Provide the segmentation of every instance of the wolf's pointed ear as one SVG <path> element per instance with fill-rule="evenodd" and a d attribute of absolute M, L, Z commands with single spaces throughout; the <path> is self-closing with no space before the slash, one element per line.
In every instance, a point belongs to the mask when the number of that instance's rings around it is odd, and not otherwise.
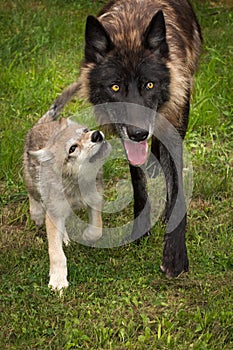
<path fill-rule="evenodd" d="M 86 62 L 99 63 L 104 58 L 106 54 L 114 48 L 114 46 L 108 34 L 100 22 L 93 16 L 88 16 L 87 19 L 86 23 L 85 40 L 85 56 Z"/>
<path fill-rule="evenodd" d="M 159 51 L 163 56 L 167 57 L 168 55 L 168 46 L 166 40 L 166 28 L 164 16 L 162 11 L 160 9 L 153 17 L 151 21 L 144 34 L 144 47 L 154 52 Z"/>
<path fill-rule="evenodd" d="M 54 157 L 52 153 L 48 150 L 44 148 L 45 149 L 41 149 L 34 151 L 28 151 L 28 154 L 32 157 L 38 160 L 39 163 L 45 162 L 53 159 Z"/>

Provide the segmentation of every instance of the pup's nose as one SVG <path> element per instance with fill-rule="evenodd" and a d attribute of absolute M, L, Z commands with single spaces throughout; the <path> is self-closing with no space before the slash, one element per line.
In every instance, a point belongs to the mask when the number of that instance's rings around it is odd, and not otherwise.
<path fill-rule="evenodd" d="M 132 141 L 138 142 L 146 140 L 149 134 L 149 132 L 147 130 L 139 128 L 132 126 L 128 126 L 127 129 L 127 133 L 129 137 Z"/>
<path fill-rule="evenodd" d="M 100 131 L 96 130 L 98 131 L 94 131 L 91 136 L 91 141 L 96 143 L 97 142 L 102 142 L 103 140 L 103 135 Z"/>

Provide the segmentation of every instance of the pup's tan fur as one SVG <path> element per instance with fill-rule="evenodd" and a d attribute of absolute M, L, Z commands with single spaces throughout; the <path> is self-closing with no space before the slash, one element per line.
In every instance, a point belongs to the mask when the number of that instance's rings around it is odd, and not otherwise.
<path fill-rule="evenodd" d="M 79 208 L 84 204 L 88 206 L 89 224 L 83 233 L 83 239 L 91 243 L 99 239 L 102 235 L 102 220 L 101 216 L 102 200 L 102 185 L 100 176 L 98 172 L 105 157 L 110 153 L 110 146 L 104 139 L 104 135 L 98 131 L 90 131 L 86 128 L 64 118 L 55 120 L 63 106 L 70 100 L 70 87 L 57 100 L 50 109 L 29 132 L 26 139 L 24 155 L 24 168 L 25 180 L 30 202 L 30 215 L 37 225 L 41 226 L 45 220 L 48 239 L 50 266 L 50 278 L 49 285 L 53 289 L 60 290 L 68 286 L 66 257 L 63 251 L 62 241 L 68 245 L 69 239 L 65 226 L 65 222 L 73 210 Z M 77 85 L 72 85 L 72 92 Z"/>

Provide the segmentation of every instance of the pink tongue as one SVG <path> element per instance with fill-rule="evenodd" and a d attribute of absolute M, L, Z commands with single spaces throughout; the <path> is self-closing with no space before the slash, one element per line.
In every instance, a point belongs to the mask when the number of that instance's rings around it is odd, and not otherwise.
<path fill-rule="evenodd" d="M 133 165 L 141 165 L 145 163 L 147 158 L 147 154 L 148 146 L 147 141 L 140 142 L 136 142 L 128 141 L 124 140 L 124 145 L 127 155 L 129 162 Z"/>

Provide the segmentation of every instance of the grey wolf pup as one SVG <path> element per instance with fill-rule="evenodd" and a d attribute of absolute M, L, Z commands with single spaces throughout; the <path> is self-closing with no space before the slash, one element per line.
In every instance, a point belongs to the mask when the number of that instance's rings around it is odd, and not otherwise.
<path fill-rule="evenodd" d="M 112 0 L 104 6 L 97 18 L 89 15 L 86 22 L 85 41 L 85 53 L 80 76 L 74 88 L 74 95 L 78 92 L 80 97 L 88 99 L 97 109 L 97 118 L 103 123 L 109 124 L 121 139 L 129 162 L 134 194 L 134 226 L 131 239 L 137 239 L 148 233 L 151 228 L 150 217 L 150 205 L 146 189 L 146 178 L 144 170 L 141 165 L 146 163 L 147 157 L 148 141 L 151 137 L 151 151 L 148 162 L 154 157 L 159 161 L 165 176 L 167 188 L 167 199 L 164 217 L 167 223 L 164 239 L 163 256 L 160 268 L 168 277 L 176 277 L 183 271 L 188 271 L 188 261 L 185 236 L 186 226 L 186 208 L 183 190 L 182 175 L 182 141 L 185 136 L 188 125 L 190 102 L 194 74 L 197 67 L 202 41 L 201 31 L 196 17 L 191 5 L 188 0 Z M 148 117 L 142 110 L 152 111 Z M 114 103 L 117 109 L 114 113 Z M 126 103 L 128 108 L 123 108 Z"/>
<path fill-rule="evenodd" d="M 41 226 L 45 219 L 48 241 L 50 264 L 50 274 L 49 286 L 56 290 L 60 290 L 68 286 L 67 275 L 67 265 L 62 243 L 68 244 L 69 238 L 64 224 L 72 211 L 83 205 L 88 206 L 89 224 L 83 233 L 83 239 L 88 242 L 94 242 L 102 237 L 102 220 L 101 216 L 102 198 L 102 186 L 99 169 L 110 152 L 111 146 L 105 140 L 103 133 L 99 131 L 90 131 L 85 127 L 64 118 L 57 120 L 60 111 L 70 96 L 70 91 L 74 89 L 75 83 L 60 96 L 49 110 L 27 134 L 24 155 L 24 175 L 30 203 L 30 215 L 37 225 Z"/>

